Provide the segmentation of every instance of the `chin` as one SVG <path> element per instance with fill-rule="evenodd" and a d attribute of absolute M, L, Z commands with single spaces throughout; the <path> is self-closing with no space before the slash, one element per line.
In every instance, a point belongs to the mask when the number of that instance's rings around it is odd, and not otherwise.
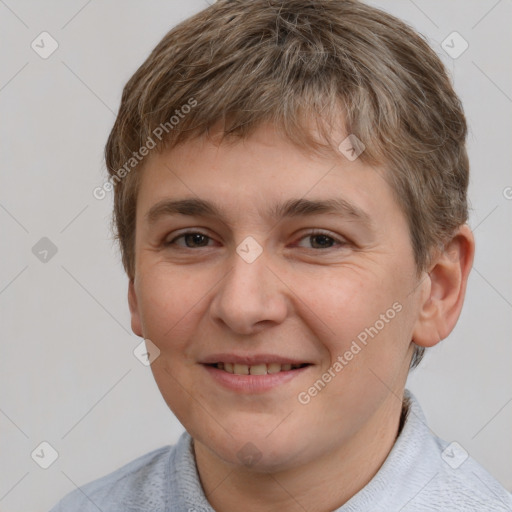
<path fill-rule="evenodd" d="M 280 432 L 272 431 L 280 422 L 276 420 L 271 427 L 255 428 L 245 423 L 239 423 L 235 432 L 228 429 L 232 433 L 232 437 L 224 431 L 212 435 L 204 432 L 193 437 L 203 444 L 214 454 L 228 464 L 246 468 L 258 472 L 277 472 L 297 465 L 299 458 L 305 457 L 306 447 L 311 445 L 307 440 L 283 428 Z"/>

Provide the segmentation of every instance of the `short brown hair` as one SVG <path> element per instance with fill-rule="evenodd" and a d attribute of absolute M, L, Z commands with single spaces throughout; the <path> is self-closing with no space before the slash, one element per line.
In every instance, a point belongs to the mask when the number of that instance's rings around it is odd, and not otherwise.
<path fill-rule="evenodd" d="M 366 163 L 385 165 L 386 176 L 409 223 L 411 241 L 418 270 L 426 269 L 433 248 L 441 246 L 468 217 L 467 198 L 469 166 L 465 145 L 467 129 L 464 113 L 441 61 L 422 36 L 393 16 L 355 0 L 220 0 L 177 26 L 166 35 L 125 86 L 118 115 L 105 149 L 107 168 L 114 187 L 114 221 L 125 270 L 131 279 L 135 273 L 135 219 L 142 155 L 151 147 L 156 151 L 202 135 L 219 122 L 223 123 L 225 137 L 247 137 L 264 122 L 271 122 L 292 141 L 309 150 L 337 149 L 338 142 L 331 139 L 332 128 L 342 123 L 346 134 L 354 134 L 366 145 L 361 157 Z M 420 362 L 424 349 L 416 346 L 411 368 Z M 311 130 L 311 121 L 315 122 L 317 130 Z"/>

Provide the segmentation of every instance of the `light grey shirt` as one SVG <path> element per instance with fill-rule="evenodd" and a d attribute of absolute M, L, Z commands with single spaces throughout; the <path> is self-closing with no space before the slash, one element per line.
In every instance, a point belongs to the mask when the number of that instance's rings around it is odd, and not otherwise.
<path fill-rule="evenodd" d="M 512 495 L 508 492 L 457 443 L 448 443 L 433 435 L 429 429 L 419 403 L 407 389 L 405 395 L 409 402 L 409 410 L 402 429 L 390 453 L 373 479 L 347 502 L 334 512 L 451 512 L 512 511 Z M 175 446 L 165 446 L 138 458 L 108 475 L 76 489 L 60 501 L 50 512 L 214 512 L 204 494 L 197 472 L 190 435 L 185 431 Z"/>

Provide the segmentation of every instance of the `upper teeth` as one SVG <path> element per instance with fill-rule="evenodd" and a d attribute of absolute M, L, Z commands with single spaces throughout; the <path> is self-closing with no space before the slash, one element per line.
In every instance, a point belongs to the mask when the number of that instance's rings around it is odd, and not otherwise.
<path fill-rule="evenodd" d="M 253 365 L 226 363 L 217 363 L 216 367 L 231 373 L 242 375 L 261 375 L 277 373 L 281 371 L 288 371 L 292 369 L 300 368 L 303 364 L 289 364 L 271 363 L 265 364 L 265 363 Z"/>

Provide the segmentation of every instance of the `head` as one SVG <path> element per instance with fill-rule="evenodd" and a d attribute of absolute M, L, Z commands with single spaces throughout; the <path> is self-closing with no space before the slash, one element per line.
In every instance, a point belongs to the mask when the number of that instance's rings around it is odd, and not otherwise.
<path fill-rule="evenodd" d="M 161 352 L 151 367 L 165 400 L 193 437 L 223 458 L 234 462 L 244 442 L 269 448 L 262 459 L 277 466 L 312 457 L 355 435 L 390 399 L 390 390 L 403 390 L 409 369 L 419 364 L 424 350 L 447 336 L 458 320 L 473 255 L 473 238 L 467 226 L 468 161 L 465 146 L 466 124 L 462 108 L 441 62 L 423 38 L 395 17 L 356 1 L 300 0 L 219 1 L 170 31 L 125 86 L 119 113 L 106 147 L 107 166 L 114 188 L 114 221 L 129 285 L 133 332 L 153 342 Z M 264 362 L 306 364 L 273 390 L 233 391 L 220 382 L 215 363 L 240 363 L 239 371 L 260 371 Z M 317 436 L 332 424 L 344 426 L 319 444 Z M 271 430 L 287 416 L 278 430 Z"/>

